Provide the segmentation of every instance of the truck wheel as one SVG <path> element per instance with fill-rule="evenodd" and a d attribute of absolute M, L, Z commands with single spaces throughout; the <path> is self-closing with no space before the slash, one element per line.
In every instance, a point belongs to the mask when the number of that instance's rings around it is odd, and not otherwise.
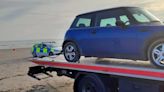
<path fill-rule="evenodd" d="M 148 50 L 148 58 L 151 62 L 151 63 L 160 68 L 164 68 L 164 39 L 160 39 L 156 41 L 151 44 Z"/>
<path fill-rule="evenodd" d="M 69 62 L 77 62 L 80 58 L 80 53 L 76 45 L 72 42 L 69 42 L 64 45 L 64 49 L 63 50 L 65 59 Z"/>
<path fill-rule="evenodd" d="M 76 86 L 76 91 L 79 92 L 111 92 L 109 88 L 110 87 L 106 87 L 110 85 L 107 85 L 103 82 L 99 76 L 94 74 L 92 74 L 84 76 L 82 79 L 81 78 L 78 84 L 74 86 Z"/>

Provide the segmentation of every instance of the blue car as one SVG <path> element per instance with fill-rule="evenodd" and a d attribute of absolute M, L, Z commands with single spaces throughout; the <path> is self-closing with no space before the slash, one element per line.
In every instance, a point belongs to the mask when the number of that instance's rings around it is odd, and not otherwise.
<path fill-rule="evenodd" d="M 33 57 L 43 57 L 52 56 L 58 54 L 60 54 L 61 50 L 61 48 L 60 47 L 56 47 L 53 43 L 45 42 L 47 43 L 42 43 L 33 45 L 32 49 L 32 53 Z"/>
<path fill-rule="evenodd" d="M 142 60 L 149 60 L 155 65 L 161 68 L 164 68 L 164 26 L 161 21 L 149 12 L 148 11 L 138 7 L 118 7 L 116 8 L 108 9 L 104 10 L 96 11 L 78 15 L 75 19 L 68 31 L 66 32 L 64 41 L 63 46 L 63 51 L 65 58 L 68 62 L 77 62 L 80 58 L 80 56 L 91 57 L 108 58 L 106 57 L 113 58 L 123 59 Z"/>

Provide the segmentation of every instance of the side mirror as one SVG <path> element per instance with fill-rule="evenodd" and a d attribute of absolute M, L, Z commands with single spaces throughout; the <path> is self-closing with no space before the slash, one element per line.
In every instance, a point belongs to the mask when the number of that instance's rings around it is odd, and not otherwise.
<path fill-rule="evenodd" d="M 116 22 L 116 26 L 118 26 L 122 28 L 126 28 L 127 27 L 125 23 L 123 21 L 117 20 Z"/>

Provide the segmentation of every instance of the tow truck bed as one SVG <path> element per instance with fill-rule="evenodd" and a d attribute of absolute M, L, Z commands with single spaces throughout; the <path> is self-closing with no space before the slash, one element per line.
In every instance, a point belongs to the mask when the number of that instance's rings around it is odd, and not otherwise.
<path fill-rule="evenodd" d="M 123 60 L 113 59 L 115 60 L 109 59 L 98 59 L 92 58 L 88 59 L 81 59 L 80 63 L 69 63 L 66 61 L 65 61 L 64 57 L 60 56 L 56 58 L 50 57 L 52 58 L 46 58 L 40 59 L 36 58 L 32 59 L 32 63 L 33 62 L 39 65 L 44 66 L 56 68 L 67 69 L 82 71 L 92 72 L 97 73 L 110 74 L 118 76 L 123 76 L 130 77 L 141 78 L 155 80 L 164 81 L 164 71 L 163 69 L 159 69 L 153 66 L 150 66 L 152 65 L 148 63 L 150 62 L 139 61 Z"/>
<path fill-rule="evenodd" d="M 48 57 L 40 59 L 41 58 L 35 58 L 31 59 L 31 61 L 43 67 L 44 72 L 51 71 L 49 72 L 56 71 L 58 75 L 64 75 L 69 77 L 74 78 L 77 80 L 77 77 L 78 73 L 82 73 L 93 74 L 91 73 L 102 75 L 109 75 L 115 78 L 119 78 L 120 81 L 119 82 L 120 86 L 118 87 L 124 89 L 124 91 L 121 91 L 121 89 L 120 90 L 119 92 L 129 92 L 125 89 L 121 86 L 126 86 L 121 84 L 125 82 L 130 83 L 129 85 L 131 85 L 135 83 L 127 82 L 127 80 L 135 79 L 137 81 L 135 82 L 142 80 L 140 81 L 145 81 L 144 84 L 145 86 L 145 82 L 147 84 L 152 84 L 155 83 L 153 82 L 158 83 L 154 85 L 160 85 L 155 87 L 150 87 L 156 89 L 156 91 L 151 91 L 148 92 L 164 92 L 164 71 L 163 69 L 159 69 L 153 66 L 148 62 L 140 61 L 125 60 L 115 59 L 109 59 L 103 58 L 105 59 L 93 58 L 82 58 L 79 63 L 70 63 L 66 61 L 62 55 L 61 55 L 57 57 Z M 32 75 L 36 73 L 37 72 L 33 72 L 34 69 L 31 69 L 35 67 L 30 67 L 29 74 L 30 75 Z M 143 92 L 147 92 L 150 88 L 148 89 L 144 89 L 144 91 Z M 159 89 L 160 87 L 160 91 L 157 91 Z M 77 84 L 76 82 L 75 84 Z M 140 82 L 139 84 L 141 84 Z M 161 86 L 162 84 L 162 88 Z M 133 92 L 135 92 L 134 90 Z M 143 91 L 139 91 L 141 92 Z M 35 69 L 36 71 L 36 68 Z"/>

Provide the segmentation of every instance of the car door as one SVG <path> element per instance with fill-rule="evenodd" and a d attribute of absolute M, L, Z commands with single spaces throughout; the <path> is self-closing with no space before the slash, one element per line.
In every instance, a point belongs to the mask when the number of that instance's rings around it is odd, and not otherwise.
<path fill-rule="evenodd" d="M 95 34 L 94 35 L 93 33 L 94 41 L 93 43 L 97 43 L 98 44 L 93 47 L 95 49 L 94 53 L 95 51 L 96 56 L 101 57 L 110 57 L 123 58 L 127 58 L 135 56 L 136 44 L 137 37 L 136 32 L 137 32 L 130 23 L 130 18 L 128 18 L 128 16 L 125 12 L 121 12 L 120 9 L 118 14 L 118 11 L 110 12 L 110 14 L 107 13 L 103 14 L 97 14 L 97 26 L 95 32 Z M 123 28 L 116 26 L 116 21 L 119 20 L 120 20 L 126 23 L 127 27 L 125 28 Z"/>
<path fill-rule="evenodd" d="M 36 54 L 38 57 L 42 54 L 40 54 L 41 50 L 41 44 L 37 44 L 36 47 Z"/>
<path fill-rule="evenodd" d="M 97 44 L 94 44 L 93 41 L 94 39 L 92 33 L 94 29 L 95 31 L 94 25 L 95 21 L 94 20 L 95 16 L 94 18 L 94 14 L 87 14 L 78 16 L 77 17 L 70 29 L 69 32 L 68 32 L 71 37 L 67 37 L 70 38 L 71 38 L 71 40 L 73 39 L 76 44 L 77 44 L 79 49 L 81 53 L 81 55 L 88 56 L 89 56 L 93 55 L 94 51 L 95 51 L 93 47 Z"/>
<path fill-rule="evenodd" d="M 44 56 L 48 56 L 48 47 L 47 49 L 48 45 L 46 44 L 42 44 L 42 55 Z"/>
<path fill-rule="evenodd" d="M 39 56 L 44 56 L 43 49 L 43 44 L 40 44 L 40 49 Z"/>

